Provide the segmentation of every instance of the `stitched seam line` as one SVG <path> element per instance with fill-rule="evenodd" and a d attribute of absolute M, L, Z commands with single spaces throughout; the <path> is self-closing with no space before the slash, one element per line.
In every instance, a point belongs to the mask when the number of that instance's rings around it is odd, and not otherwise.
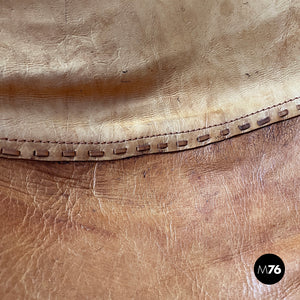
<path fill-rule="evenodd" d="M 234 122 L 248 117 L 257 114 L 261 112 L 266 111 L 290 102 L 300 99 L 300 96 L 293 98 L 285 101 L 265 108 L 249 114 L 221 123 L 212 125 L 206 127 L 198 128 L 190 130 L 175 132 L 165 133 L 148 136 L 145 136 L 118 141 L 102 142 L 76 142 L 54 141 L 46 141 L 36 140 L 38 141 L 32 140 L 18 139 L 0 138 L 0 140 L 12 141 L 17 142 L 38 143 L 43 143 L 64 144 L 113 144 L 127 142 L 132 141 L 149 138 L 159 137 L 171 135 L 182 134 L 187 133 L 194 132 L 211 128 L 220 126 Z"/>

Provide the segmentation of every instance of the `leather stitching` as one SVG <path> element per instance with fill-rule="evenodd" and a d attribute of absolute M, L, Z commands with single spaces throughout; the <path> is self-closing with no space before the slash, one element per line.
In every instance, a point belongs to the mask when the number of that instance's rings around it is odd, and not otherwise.
<path fill-rule="evenodd" d="M 74 144 L 72 145 L 81 144 L 90 144 L 94 145 L 105 144 L 116 144 L 133 141 L 149 138 L 159 137 L 171 135 L 182 134 L 187 133 L 194 132 L 207 129 L 232 123 L 236 121 L 241 120 L 250 116 L 252 116 L 261 112 L 270 110 L 271 109 L 282 105 L 296 100 L 300 98 L 300 96 L 293 98 L 280 103 L 276 104 L 246 115 L 221 123 L 212 125 L 206 127 L 198 128 L 190 130 L 176 132 L 172 132 L 152 135 L 133 138 L 123 140 L 119 141 L 99 142 L 100 141 L 94 142 L 73 142 L 67 141 L 69 142 L 61 141 L 43 141 L 39 140 L 11 139 L 5 137 L 1 138 L 0 139 L 1 140 L 17 142 L 38 143 L 42 143 L 65 144 Z M 297 105 L 297 109 L 300 109 L 299 105 Z"/>

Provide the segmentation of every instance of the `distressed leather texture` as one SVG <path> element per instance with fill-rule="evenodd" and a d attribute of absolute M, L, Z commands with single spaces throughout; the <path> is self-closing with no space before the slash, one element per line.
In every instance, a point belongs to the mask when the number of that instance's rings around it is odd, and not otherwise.
<path fill-rule="evenodd" d="M 0 1 L 0 138 L 1 156 L 41 160 L 109 160 L 150 153 L 175 151 L 198 147 L 299 115 L 300 111 L 300 59 L 299 0 L 283 1 L 256 0 L 252 1 L 230 0 L 218 1 L 180 0 L 156 1 L 76 1 L 16 0 L 12 1 Z"/>
<path fill-rule="evenodd" d="M 222 142 L 187 151 L 162 155 L 151 155 L 107 162 L 80 162 L 64 163 L 0 159 L 0 298 L 4 300 L 11 299 L 205 299 L 277 299 L 298 300 L 300 292 L 300 217 L 299 211 L 300 179 L 300 118 L 294 118 Z M 280 256 L 284 262 L 286 271 L 281 281 L 271 286 L 260 283 L 254 275 L 253 266 L 258 257 L 266 253 L 273 253 Z"/>

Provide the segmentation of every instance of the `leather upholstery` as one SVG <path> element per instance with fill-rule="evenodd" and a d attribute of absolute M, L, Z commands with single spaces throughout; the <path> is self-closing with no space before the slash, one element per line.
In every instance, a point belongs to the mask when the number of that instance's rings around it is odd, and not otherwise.
<path fill-rule="evenodd" d="M 295 300 L 300 298 L 300 223 L 299 219 L 300 171 L 300 118 L 294 118 L 238 137 L 189 151 L 159 155 L 151 155 L 116 161 L 59 163 L 0 159 L 0 299 L 195 299 L 280 299 Z M 263 285 L 254 276 L 253 267 L 257 257 L 270 252 L 278 255 L 283 259 L 286 269 L 283 280 L 271 286 Z"/>
<path fill-rule="evenodd" d="M 258 128 L 300 114 L 300 58 L 299 1 L 278 1 L 260 0 L 250 1 L 230 0 L 218 1 L 178 0 L 141 2 L 137 1 L 50 1 L 18 1 L 1 1 L 0 20 L 1 31 L 0 64 L 0 136 L 1 156 L 45 160 L 108 160 L 149 153 L 175 151 L 198 147 Z"/>
<path fill-rule="evenodd" d="M 283 1 L 254 0 L 250 1 L 226 0 L 222 1 L 188 0 L 145 1 L 16 0 L 0 2 L 0 299 L 300 299 L 300 224 L 299 220 L 300 144 L 300 75 L 299 0 Z M 253 268 L 256 258 L 269 252 L 279 255 L 285 263 L 286 273 L 280 282 L 271 286 L 264 285 L 255 278 Z M 145 154 L 184 150 L 200 146 L 207 146 L 189 151 L 103 162 L 94 160 L 110 160 Z M 18 158 L 44 161 L 5 159 Z"/>

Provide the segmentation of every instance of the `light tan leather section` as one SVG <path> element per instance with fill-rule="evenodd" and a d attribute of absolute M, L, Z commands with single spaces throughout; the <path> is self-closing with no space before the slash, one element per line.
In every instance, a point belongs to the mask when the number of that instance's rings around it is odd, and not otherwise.
<path fill-rule="evenodd" d="M 1 1 L 0 18 L 0 136 L 1 156 L 8 157 L 48 160 L 109 160 L 149 153 L 176 151 L 201 146 L 261 127 L 300 114 L 300 32 L 299 27 L 300 1 L 272 1 L 266 0 L 244 1 L 237 0 L 209 1 L 188 0 L 148 1 L 25 1 Z M 203 136 L 208 134 L 210 138 L 203 141 Z"/>

